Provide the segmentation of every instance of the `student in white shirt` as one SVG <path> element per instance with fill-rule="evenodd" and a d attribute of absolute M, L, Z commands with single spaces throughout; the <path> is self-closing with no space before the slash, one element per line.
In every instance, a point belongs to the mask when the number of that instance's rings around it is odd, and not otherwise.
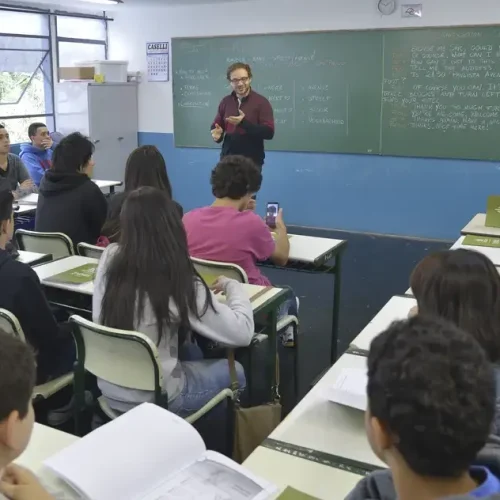
<path fill-rule="evenodd" d="M 168 395 L 168 409 L 184 417 L 197 411 L 224 388 L 231 387 L 227 359 L 205 360 L 199 348 L 191 342 L 191 331 L 217 342 L 232 346 L 246 346 L 250 344 L 254 331 L 253 311 L 249 298 L 241 284 L 226 278 L 219 278 L 216 287 L 227 295 L 225 304 L 220 303 L 195 271 L 188 252 L 186 237 L 179 212 L 175 204 L 165 192 L 149 187 L 144 187 L 130 193 L 123 206 L 120 219 L 121 233 L 119 242 L 108 247 L 101 258 L 96 276 L 93 303 L 93 320 L 109 327 L 141 332 L 149 336 L 158 347 L 164 378 L 164 390 Z M 146 391 L 137 391 L 117 386 L 101 380 L 98 385 L 112 409 L 125 412 L 141 402 L 153 400 L 153 394 Z M 238 364 L 237 369 L 240 387 L 245 387 L 244 369 Z"/>

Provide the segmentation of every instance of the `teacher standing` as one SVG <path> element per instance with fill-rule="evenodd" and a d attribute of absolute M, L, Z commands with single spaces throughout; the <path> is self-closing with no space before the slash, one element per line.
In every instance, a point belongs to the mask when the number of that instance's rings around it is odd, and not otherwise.
<path fill-rule="evenodd" d="M 231 94 L 223 98 L 219 105 L 217 114 L 211 126 L 211 132 L 213 140 L 218 143 L 222 143 L 221 157 L 228 155 L 241 155 L 252 159 L 261 170 L 265 157 L 264 141 L 274 139 L 274 119 L 273 112 L 270 102 L 263 96 L 252 90 L 251 86 L 252 78 L 252 71 L 248 64 L 238 62 L 231 65 L 227 71 L 227 78 L 233 90 Z"/>

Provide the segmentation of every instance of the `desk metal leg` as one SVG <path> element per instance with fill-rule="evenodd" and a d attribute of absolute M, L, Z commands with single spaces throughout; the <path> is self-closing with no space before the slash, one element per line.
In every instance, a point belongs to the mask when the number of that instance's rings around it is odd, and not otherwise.
<path fill-rule="evenodd" d="M 269 341 L 269 357 L 267 365 L 267 379 L 271 382 L 269 403 L 275 400 L 279 391 L 279 387 L 277 387 L 277 382 L 276 378 L 277 372 L 277 318 L 278 308 L 274 307 L 267 315 L 267 324 L 266 331 Z"/>
<path fill-rule="evenodd" d="M 111 195 L 115 194 L 115 188 L 114 186 L 110 186 L 110 193 Z"/>
<path fill-rule="evenodd" d="M 340 252 L 335 256 L 334 279 L 335 279 L 334 286 L 333 311 L 332 321 L 331 352 L 331 357 L 330 361 L 332 366 L 336 362 L 337 358 L 338 343 L 339 337 L 339 318 L 340 306 L 341 284 L 341 264 L 342 252 Z"/>

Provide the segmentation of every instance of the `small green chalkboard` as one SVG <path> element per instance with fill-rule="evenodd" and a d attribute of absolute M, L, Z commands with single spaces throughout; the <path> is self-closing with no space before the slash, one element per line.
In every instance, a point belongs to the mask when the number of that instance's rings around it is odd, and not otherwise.
<path fill-rule="evenodd" d="M 486 217 L 485 226 L 490 227 L 500 228 L 500 196 L 496 195 L 488 196 Z"/>
<path fill-rule="evenodd" d="M 45 279 L 46 283 L 47 282 L 66 284 L 84 284 L 90 282 L 94 280 L 95 272 L 98 264 L 86 264 L 78 267 L 50 277 Z"/>

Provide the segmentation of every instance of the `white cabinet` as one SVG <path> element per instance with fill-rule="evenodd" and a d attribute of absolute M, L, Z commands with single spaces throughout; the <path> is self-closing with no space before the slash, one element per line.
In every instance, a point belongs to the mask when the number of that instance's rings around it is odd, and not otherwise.
<path fill-rule="evenodd" d="M 98 179 L 123 181 L 126 162 L 129 155 L 138 145 L 138 100 L 137 83 L 115 83 L 97 84 L 85 82 L 61 82 L 56 85 L 56 130 L 65 135 L 77 131 L 89 136 L 95 145 L 94 159 L 96 163 L 94 177 Z"/>

